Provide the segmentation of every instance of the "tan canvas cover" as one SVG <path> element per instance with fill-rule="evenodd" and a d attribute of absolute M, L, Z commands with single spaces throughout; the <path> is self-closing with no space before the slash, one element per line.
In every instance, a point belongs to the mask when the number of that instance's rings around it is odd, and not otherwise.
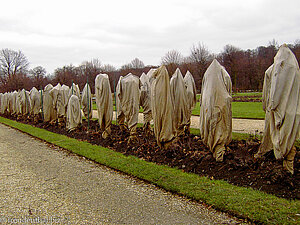
<path fill-rule="evenodd" d="M 53 122 L 55 121 L 57 117 L 57 113 L 55 109 L 55 107 L 53 107 L 53 99 L 51 95 L 50 96 L 50 92 L 53 88 L 52 84 L 49 84 L 45 86 L 43 94 L 43 106 L 44 118 L 44 122 Z"/>
<path fill-rule="evenodd" d="M 142 84 L 141 89 L 140 104 L 143 108 L 144 124 L 144 129 L 150 129 L 150 121 L 152 120 L 151 103 L 151 97 L 150 92 L 151 88 L 150 86 L 149 77 L 144 73 L 143 73 L 140 78 L 141 84 Z"/>
<path fill-rule="evenodd" d="M 299 133 L 300 131 L 300 75 L 299 66 L 295 56 L 286 45 L 282 45 L 274 58 L 274 63 L 266 70 L 263 88 L 263 108 L 266 112 L 265 121 L 265 128 L 262 143 L 256 157 L 258 157 L 273 149 L 276 159 L 284 159 L 284 167 L 293 174 L 293 163 L 296 152 L 294 145 L 296 139 L 300 137 Z"/>
<path fill-rule="evenodd" d="M 12 92 L 8 92 L 7 99 L 8 109 L 8 113 L 11 114 L 13 113 L 13 103 Z"/>
<path fill-rule="evenodd" d="M 24 116 L 27 115 L 29 115 L 31 106 L 30 105 L 30 101 L 29 92 L 28 92 L 24 89 L 23 89 L 18 93 L 19 103 L 19 113 Z"/>
<path fill-rule="evenodd" d="M 123 76 L 120 76 L 116 87 L 116 101 L 117 119 L 118 121 L 118 119 L 122 114 L 122 112 L 120 102 L 119 96 L 120 92 L 121 81 L 123 78 Z M 118 122 L 119 124 L 119 121 Z"/>
<path fill-rule="evenodd" d="M 62 90 L 63 101 L 65 106 L 65 112 L 66 112 L 69 99 L 69 91 L 70 89 L 67 85 L 63 84 L 61 88 Z"/>
<path fill-rule="evenodd" d="M 70 88 L 69 90 L 68 99 L 70 98 L 72 94 L 76 95 L 79 99 L 81 99 L 80 92 L 80 90 L 78 84 L 75 84 L 73 83 Z M 73 89 L 72 87 L 73 84 Z"/>
<path fill-rule="evenodd" d="M 157 142 L 160 147 L 164 148 L 168 148 L 168 147 L 175 136 L 175 129 L 173 121 L 174 111 L 172 103 L 170 85 L 170 79 L 167 70 L 165 66 L 160 66 L 153 74 L 153 80 L 151 86 L 151 103 L 152 113 L 154 125 L 154 131 Z"/>
<path fill-rule="evenodd" d="M 179 136 L 184 135 L 184 131 L 186 126 L 188 125 L 189 119 L 189 111 L 188 98 L 186 89 L 183 77 L 178 67 L 175 72 L 172 76 L 170 80 L 170 86 L 172 103 L 174 107 L 174 123 L 176 131 L 176 135 Z"/>
<path fill-rule="evenodd" d="M 184 80 L 187 92 L 188 99 L 187 103 L 188 103 L 189 112 L 188 119 L 188 124 L 187 126 L 189 129 L 190 125 L 190 121 L 192 113 L 192 109 L 193 110 L 195 106 L 197 101 L 196 94 L 196 87 L 194 79 L 192 75 L 188 70 L 184 78 Z"/>
<path fill-rule="evenodd" d="M 140 88 L 141 84 L 139 78 L 133 74 L 129 73 L 129 74 L 122 78 L 120 81 L 119 91 L 118 96 L 120 103 L 120 111 L 118 119 L 120 126 L 122 126 L 126 120 L 129 129 L 130 131 L 130 137 L 129 141 L 135 139 L 136 133 L 136 129 L 138 121 L 139 108 L 140 96 Z"/>
<path fill-rule="evenodd" d="M 214 157 L 218 161 L 223 161 L 223 155 L 225 151 L 225 146 L 231 142 L 232 134 L 232 116 L 231 105 L 232 99 L 231 95 L 232 91 L 232 85 L 231 80 L 229 75 L 226 71 L 224 67 L 223 68 L 215 58 L 206 71 L 203 78 L 201 96 L 200 123 L 200 135 L 203 140 L 204 144 L 208 146 Z"/>
<path fill-rule="evenodd" d="M 61 86 L 59 82 L 49 93 L 51 96 L 53 100 L 53 106 L 55 109 L 56 110 L 59 122 L 59 123 L 63 123 L 65 121 L 67 105 L 68 103 L 68 95 L 69 90 L 68 86 L 65 85 Z"/>
<path fill-rule="evenodd" d="M 82 116 L 80 106 L 80 102 L 79 98 L 75 95 L 72 95 L 69 100 L 67 108 L 67 119 L 66 126 L 68 131 L 71 131 L 75 129 L 81 125 L 82 123 Z"/>
<path fill-rule="evenodd" d="M 6 113 L 7 109 L 7 93 L 4 93 L 2 97 L 1 106 L 1 113 L 4 114 Z"/>
<path fill-rule="evenodd" d="M 21 115 L 21 102 L 19 101 L 21 101 L 20 97 L 21 93 L 21 90 L 19 90 L 16 96 L 16 113 L 17 115 Z"/>
<path fill-rule="evenodd" d="M 2 93 L 0 93 L 0 108 L 1 106 L 0 111 L 2 115 L 4 112 L 4 94 Z"/>
<path fill-rule="evenodd" d="M 153 68 L 149 70 L 147 74 L 147 76 L 150 84 L 151 86 L 152 82 L 154 79 L 153 75 L 154 73 L 157 69 L 153 69 Z"/>
<path fill-rule="evenodd" d="M 95 88 L 96 102 L 98 113 L 98 119 L 101 131 L 103 132 L 102 135 L 103 138 L 107 138 L 111 133 L 111 125 L 113 117 L 113 103 L 110 84 L 108 75 L 106 74 L 98 74 L 95 80 Z"/>
<path fill-rule="evenodd" d="M 30 94 L 31 106 L 31 111 L 30 113 L 33 117 L 34 116 L 38 115 L 41 109 L 41 95 L 39 91 L 34 87 L 31 90 L 29 96 Z"/>
<path fill-rule="evenodd" d="M 13 115 L 17 114 L 18 112 L 18 108 L 16 100 L 17 101 L 18 92 L 16 91 L 15 90 L 12 94 L 12 98 L 13 100 L 12 104 L 13 104 L 12 108 L 13 112 L 12 110 Z"/>
<path fill-rule="evenodd" d="M 91 119 L 92 117 L 92 101 L 91 90 L 89 84 L 87 83 L 84 87 L 82 93 L 81 104 L 82 102 L 82 109 L 85 117 Z"/>

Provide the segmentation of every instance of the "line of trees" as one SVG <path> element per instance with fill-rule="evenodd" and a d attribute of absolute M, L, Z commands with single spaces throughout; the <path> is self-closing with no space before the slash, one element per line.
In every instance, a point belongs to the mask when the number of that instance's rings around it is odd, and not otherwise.
<path fill-rule="evenodd" d="M 267 46 L 260 46 L 255 49 L 243 50 L 232 45 L 226 45 L 220 54 L 212 54 L 205 45 L 199 42 L 191 47 L 189 55 L 185 57 L 178 50 L 169 50 L 161 59 L 160 64 L 166 65 L 171 76 L 178 67 L 184 74 L 188 70 L 193 74 L 196 84 L 197 90 L 200 91 L 201 87 L 202 78 L 207 68 L 215 57 L 226 69 L 231 77 L 234 91 L 251 90 L 262 90 L 264 75 L 265 70 L 273 63 L 273 59 L 279 47 L 276 41 L 272 39 Z M 5 92 L 24 88 L 29 90 L 34 86 L 38 88 L 42 88 L 49 83 L 55 85 L 59 82 L 70 86 L 72 81 L 80 86 L 82 90 L 88 78 L 90 84 L 93 90 L 96 75 L 100 73 L 107 73 L 110 77 L 111 85 L 112 89 L 121 75 L 124 76 L 130 72 L 136 75 L 140 76 L 143 72 L 147 73 L 151 68 L 155 68 L 158 66 L 145 65 L 140 59 L 136 58 L 117 69 L 113 66 L 109 64 L 102 64 L 99 59 L 93 59 L 82 63 L 78 66 L 68 65 L 56 69 L 53 74 L 47 75 L 45 68 L 38 66 L 29 70 L 29 62 L 25 55 L 20 51 L 16 51 L 9 49 L 2 49 L 0 52 L 0 91 Z M 294 52 L 299 64 L 300 56 L 300 40 L 296 40 L 294 44 L 288 44 L 289 48 Z"/>

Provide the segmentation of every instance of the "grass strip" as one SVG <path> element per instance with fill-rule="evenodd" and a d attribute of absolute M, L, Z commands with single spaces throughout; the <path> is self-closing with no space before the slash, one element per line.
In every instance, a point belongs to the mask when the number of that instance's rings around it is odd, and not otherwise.
<path fill-rule="evenodd" d="M 141 160 L 133 156 L 127 156 L 109 149 L 74 139 L 42 129 L 38 128 L 1 117 L 0 122 L 48 142 L 69 150 L 74 153 L 85 157 L 107 166 L 134 176 L 150 182 L 169 191 L 178 193 L 198 201 L 202 201 L 220 210 L 232 213 L 235 215 L 255 221 L 267 224 L 300 224 L 300 219 L 298 215 L 300 207 L 300 201 L 296 200 L 288 200 L 258 191 L 250 188 L 238 187 L 221 180 L 212 180 L 206 177 L 201 177 L 195 174 L 190 173 L 186 173 L 180 170 L 163 165 L 159 165 Z"/>
<path fill-rule="evenodd" d="M 263 111 L 262 102 L 232 102 L 232 118 L 247 119 L 264 119 L 265 117 L 265 112 Z M 192 115 L 197 116 L 201 115 L 200 114 L 200 102 L 198 101 L 195 106 L 195 107 L 192 111 Z M 97 110 L 97 107 L 95 103 L 93 103 L 93 107 L 92 105 L 93 110 Z M 139 112 L 142 113 L 144 109 L 140 108 Z M 116 107 L 114 105 L 112 110 L 116 111 Z"/>

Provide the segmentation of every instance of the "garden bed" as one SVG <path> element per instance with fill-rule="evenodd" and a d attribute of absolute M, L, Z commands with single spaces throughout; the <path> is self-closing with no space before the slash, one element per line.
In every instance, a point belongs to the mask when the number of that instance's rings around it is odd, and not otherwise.
<path fill-rule="evenodd" d="M 260 140 L 252 139 L 239 141 L 233 140 L 229 145 L 230 150 L 225 153 L 224 162 L 216 162 L 209 151 L 203 144 L 199 137 L 192 134 L 179 139 L 173 147 L 168 150 L 162 150 L 157 146 L 154 135 L 145 135 L 141 128 L 138 128 L 138 143 L 131 145 L 127 144 L 129 132 L 120 130 L 118 126 L 112 124 L 112 133 L 111 138 L 105 139 L 102 138 L 97 121 L 90 121 L 90 129 L 88 133 L 86 132 L 87 122 L 83 121 L 83 126 L 79 129 L 70 133 L 63 128 L 53 125 L 42 123 L 34 124 L 30 119 L 18 121 L 25 123 L 57 133 L 105 147 L 113 149 L 126 155 L 134 155 L 141 159 L 159 164 L 165 164 L 169 166 L 178 168 L 184 171 L 206 176 L 212 179 L 221 179 L 239 186 L 250 187 L 281 197 L 289 199 L 299 199 L 300 195 L 299 191 L 300 185 L 300 158 L 299 149 L 297 149 L 297 153 L 294 164 L 295 174 L 291 175 L 282 168 L 282 161 L 276 161 L 273 152 L 269 152 L 266 156 L 256 161 L 253 156 L 257 151 L 260 144 Z M 9 115 L 8 119 L 16 119 Z"/>

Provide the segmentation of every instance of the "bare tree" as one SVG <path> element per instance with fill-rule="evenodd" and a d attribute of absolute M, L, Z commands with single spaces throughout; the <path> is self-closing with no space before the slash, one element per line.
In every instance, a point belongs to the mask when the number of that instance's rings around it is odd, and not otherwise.
<path fill-rule="evenodd" d="M 38 66 L 34 68 L 29 71 L 29 74 L 33 77 L 38 77 L 36 78 L 44 77 L 46 74 L 46 70 L 45 68 L 41 66 Z"/>
<path fill-rule="evenodd" d="M 24 73 L 26 72 L 29 65 L 29 63 L 25 55 L 19 50 L 20 51 L 16 51 L 9 49 L 2 49 L 0 52 L 0 75 L 4 77 L 10 77 L 11 75 L 15 75 L 18 73 Z"/>
<path fill-rule="evenodd" d="M 143 68 L 146 66 L 144 64 L 140 59 L 136 58 L 132 60 L 130 64 L 131 64 L 131 68 L 136 69 Z"/>
<path fill-rule="evenodd" d="M 116 69 L 113 65 L 109 64 L 104 64 L 102 67 L 103 72 L 111 72 L 116 71 Z"/>
<path fill-rule="evenodd" d="M 211 59 L 211 55 L 208 49 L 204 44 L 199 42 L 197 45 L 193 45 L 191 49 L 191 51 L 190 58 L 192 62 L 202 65 L 206 65 Z"/>
<path fill-rule="evenodd" d="M 168 51 L 161 59 L 161 63 L 162 65 L 166 65 L 173 64 L 178 65 L 182 63 L 183 63 L 183 59 L 184 59 L 181 53 L 176 50 L 170 50 L 172 51 Z"/>
<path fill-rule="evenodd" d="M 37 87 L 35 88 L 39 88 L 43 86 L 44 86 L 46 71 L 46 69 L 45 68 L 41 66 L 38 66 L 34 68 L 29 71 L 30 76 L 31 75 L 30 79 L 31 78 L 33 86 Z"/>

